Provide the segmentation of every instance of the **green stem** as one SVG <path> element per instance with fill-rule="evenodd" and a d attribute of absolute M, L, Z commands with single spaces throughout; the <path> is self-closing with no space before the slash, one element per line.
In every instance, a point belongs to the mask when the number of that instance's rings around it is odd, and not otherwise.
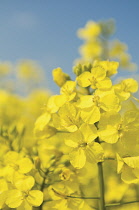
<path fill-rule="evenodd" d="M 104 41 L 103 42 L 103 55 L 102 56 L 103 60 L 108 60 L 109 57 L 108 53 L 109 55 L 108 50 L 108 41 L 106 40 Z"/>
<path fill-rule="evenodd" d="M 45 185 L 46 178 L 49 173 L 49 169 L 47 169 L 46 172 L 44 172 L 45 177 L 44 175 L 43 180 L 41 185 L 40 190 L 41 191 L 43 192 Z M 42 203 L 38 208 L 38 210 L 42 210 L 44 202 L 42 202 Z"/>
<path fill-rule="evenodd" d="M 86 199 L 100 199 L 100 197 L 84 197 L 72 196 L 65 196 L 71 198 Z"/>
<path fill-rule="evenodd" d="M 108 207 L 114 207 L 128 204 L 138 203 L 139 201 L 138 199 L 137 201 L 121 202 L 117 203 L 107 204 L 104 206 Z"/>
<path fill-rule="evenodd" d="M 137 184 L 135 184 L 136 197 L 137 200 L 139 197 L 139 185 Z M 139 208 L 139 203 L 138 206 Z"/>
<path fill-rule="evenodd" d="M 100 210 L 106 210 L 105 205 L 105 197 L 104 199 L 105 191 L 104 186 L 103 171 L 102 162 L 98 162 L 98 173 L 99 183 L 100 197 Z"/>
<path fill-rule="evenodd" d="M 65 198 L 72 198 L 85 199 L 100 199 L 100 197 L 90 197 L 78 196 L 66 195 L 56 191 L 54 188 L 52 188 L 53 192 L 58 195 L 63 196 Z"/>

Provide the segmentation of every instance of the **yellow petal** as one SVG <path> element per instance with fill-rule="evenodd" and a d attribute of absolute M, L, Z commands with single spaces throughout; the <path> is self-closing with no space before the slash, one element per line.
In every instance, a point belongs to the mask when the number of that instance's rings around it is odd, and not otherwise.
<path fill-rule="evenodd" d="M 37 119 L 35 123 L 35 130 L 39 130 L 42 131 L 49 122 L 51 118 L 51 114 L 47 112 L 43 114 L 39 117 Z"/>
<path fill-rule="evenodd" d="M 102 147 L 99 143 L 95 142 L 92 143 L 88 145 L 87 146 L 85 150 L 86 158 L 87 156 L 87 161 L 91 162 L 92 163 L 102 162 L 104 158 L 104 151 Z"/>
<path fill-rule="evenodd" d="M 8 191 L 5 191 L 1 193 L 0 196 L 0 208 L 1 210 L 4 206 L 8 195 Z"/>
<path fill-rule="evenodd" d="M 117 73 L 117 69 L 119 65 L 119 63 L 114 61 L 98 61 L 98 60 L 94 62 L 93 65 L 94 67 L 99 65 L 100 66 L 106 70 L 106 72 L 107 76 L 111 76 Z"/>
<path fill-rule="evenodd" d="M 66 145 L 71 147 L 74 148 L 78 147 L 78 143 L 71 140 L 66 140 L 65 143 Z"/>
<path fill-rule="evenodd" d="M 23 195 L 21 191 L 16 189 L 12 189 L 14 190 L 10 190 L 9 189 L 8 194 L 6 201 L 7 206 L 11 208 L 16 208 L 20 206 L 23 201 Z"/>
<path fill-rule="evenodd" d="M 56 95 L 55 98 L 55 102 L 58 107 L 60 107 L 64 105 L 67 101 L 67 96 L 65 95 Z"/>
<path fill-rule="evenodd" d="M 77 107 L 82 108 L 80 109 L 92 107 L 94 105 L 93 98 L 91 95 L 84 95 L 83 97 L 82 95 L 77 103 Z"/>
<path fill-rule="evenodd" d="M 96 139 L 98 135 L 97 128 L 96 129 L 95 125 L 89 125 L 85 123 L 83 124 L 82 124 L 79 130 L 82 132 L 84 138 L 84 142 L 89 143 L 90 143 L 95 139 Z"/>
<path fill-rule="evenodd" d="M 47 107 L 48 113 L 53 113 L 57 112 L 59 108 L 55 102 L 55 100 L 57 96 L 53 95 L 55 96 L 51 96 L 48 100 Z"/>
<path fill-rule="evenodd" d="M 8 185 L 6 181 L 6 180 L 1 178 L 0 181 L 0 193 L 4 192 L 4 191 L 8 190 Z"/>
<path fill-rule="evenodd" d="M 66 134 L 65 135 L 65 143 L 66 145 L 74 148 L 78 147 L 80 141 L 81 143 L 83 140 L 83 136 L 81 132 L 79 131 L 81 130 L 78 130 L 72 133 Z"/>
<path fill-rule="evenodd" d="M 81 110 L 81 117 L 83 121 L 89 124 L 94 124 L 94 123 L 99 121 L 100 119 L 100 111 L 98 107 L 96 106 L 92 106 L 92 107 Z"/>
<path fill-rule="evenodd" d="M 20 190 L 25 192 L 30 190 L 34 185 L 35 181 L 33 177 L 31 176 L 27 176 L 23 175 L 22 177 L 14 177 L 15 181 L 14 182 L 15 187 Z"/>
<path fill-rule="evenodd" d="M 111 111 L 112 110 L 118 112 L 119 111 L 121 107 L 120 106 L 119 99 L 116 95 L 112 94 L 107 94 L 109 95 L 106 95 L 100 99 L 100 101 L 101 105 L 100 105 L 103 110 L 107 111 Z"/>
<path fill-rule="evenodd" d="M 121 175 L 121 178 L 125 183 L 129 184 L 134 183 L 138 183 L 139 181 L 139 180 L 135 175 L 130 167 L 126 166 L 125 165 Z"/>
<path fill-rule="evenodd" d="M 76 86 L 76 82 L 74 81 L 67 81 L 62 87 L 60 90 L 60 93 L 69 96 L 67 95 L 71 95 L 75 90 Z"/>
<path fill-rule="evenodd" d="M 87 86 L 91 85 L 90 78 L 91 80 L 92 74 L 91 73 L 86 71 L 87 72 L 83 72 L 80 76 L 77 77 L 78 84 L 82 87 L 89 87 Z"/>
<path fill-rule="evenodd" d="M 19 168 L 19 172 L 22 173 L 28 173 L 30 170 L 31 172 L 31 170 L 33 167 L 32 161 L 28 158 L 23 158 L 18 161 Z"/>
<path fill-rule="evenodd" d="M 104 80 L 105 76 L 106 78 L 106 73 L 105 69 L 104 69 L 100 66 L 95 66 L 97 67 L 93 67 L 91 71 L 93 77 L 97 79 L 97 81 L 101 81 Z"/>
<path fill-rule="evenodd" d="M 84 151 L 84 150 L 79 148 L 79 149 L 74 151 L 69 154 L 71 164 L 76 168 L 79 169 L 84 167 L 86 161 L 86 157 Z"/>
<path fill-rule="evenodd" d="M 40 206 L 42 204 L 43 200 L 43 193 L 41 191 L 37 190 L 32 190 L 28 192 L 30 193 L 29 194 L 27 198 L 26 199 L 29 204 L 33 206 Z"/>
<path fill-rule="evenodd" d="M 111 143 L 112 144 L 117 142 L 119 138 L 118 130 L 115 128 L 109 125 L 109 126 L 106 127 L 108 128 L 101 129 L 98 131 L 100 139 L 108 143 Z"/>
<path fill-rule="evenodd" d="M 120 114 L 114 111 L 108 111 L 110 112 L 106 112 L 102 114 L 101 115 L 101 119 L 100 117 L 99 125 L 98 125 L 100 129 L 106 127 L 107 125 L 111 125 L 113 127 L 118 127 L 118 126 L 121 122 L 121 118 Z"/>
<path fill-rule="evenodd" d="M 120 157 L 118 153 L 116 154 L 117 162 L 117 173 L 121 173 L 124 163 L 123 159 Z"/>
<path fill-rule="evenodd" d="M 137 91 L 138 89 L 138 85 L 137 81 L 131 78 L 129 78 L 124 80 L 121 82 L 121 86 L 122 85 L 124 91 L 127 92 L 133 92 L 133 93 Z"/>
<path fill-rule="evenodd" d="M 17 152 L 13 151 L 9 151 L 5 156 L 4 158 L 5 162 L 5 164 L 7 164 L 16 163 L 17 159 L 18 161 L 19 155 Z"/>
<path fill-rule="evenodd" d="M 106 78 L 100 81 L 98 81 L 97 85 L 96 85 L 98 89 L 102 90 L 106 90 L 111 88 L 112 87 L 112 83 L 110 79 L 106 77 Z"/>
<path fill-rule="evenodd" d="M 137 157 L 129 157 L 123 158 L 123 160 L 129 167 L 134 168 L 139 168 L 139 156 L 135 156 Z"/>

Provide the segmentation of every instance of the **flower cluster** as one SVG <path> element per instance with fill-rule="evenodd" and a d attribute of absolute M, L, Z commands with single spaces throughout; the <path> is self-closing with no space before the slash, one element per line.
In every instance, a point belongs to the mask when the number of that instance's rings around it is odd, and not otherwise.
<path fill-rule="evenodd" d="M 46 91 L 38 90 L 33 92 L 26 97 L 22 97 L 12 93 L 10 88 L 5 90 L 1 86 L 0 95 L 0 205 L 0 209 L 5 210 L 13 209 L 18 210 L 88 210 L 100 209 L 104 210 L 108 207 L 120 206 L 120 210 L 127 210 L 131 209 L 131 204 L 133 210 L 138 210 L 138 203 L 139 163 L 139 101 L 134 95 L 138 90 L 138 83 L 135 79 L 127 78 L 114 83 L 112 77 L 118 73 L 119 67 L 133 67 L 126 50 L 126 46 L 118 41 L 112 42 L 108 49 L 108 38 L 114 33 L 114 26 L 113 21 L 95 23 L 90 20 L 83 29 L 79 29 L 78 33 L 79 37 L 85 39 L 85 45 L 81 47 L 81 52 L 83 57 L 78 64 L 72 68 L 76 76 L 74 80 L 59 67 L 53 70 L 52 75 L 55 82 L 60 88 L 60 95 L 51 95 Z M 40 69 L 34 62 L 28 61 L 18 63 L 17 67 L 18 71 L 15 77 L 27 85 L 29 91 L 32 90 L 35 84 L 40 84 L 41 78 Z M 1 85 L 13 67 L 9 62 L 0 63 L 0 67 Z M 104 177 L 103 174 L 103 165 L 104 167 Z M 112 62 L 109 58 L 113 58 Z M 118 63 L 115 59 L 119 59 Z"/>
<path fill-rule="evenodd" d="M 117 160 L 117 172 L 121 174 L 121 179 L 127 184 L 139 182 L 138 167 L 139 152 L 137 150 L 139 139 L 139 112 L 138 105 L 133 95 L 138 89 L 138 85 L 137 81 L 131 78 L 125 79 L 116 84 L 113 83 L 110 77 L 118 72 L 119 63 L 115 61 L 95 61 L 94 63 L 87 66 L 80 64 L 80 68 L 83 71 L 78 72 L 76 79 L 73 82 L 67 74 L 66 74 L 59 68 L 53 70 L 54 81 L 60 86 L 60 95 L 55 95 L 50 97 L 42 115 L 36 120 L 34 132 L 38 139 L 38 150 L 42 169 L 49 165 L 53 158 L 57 167 L 52 173 L 58 173 L 61 180 L 59 184 L 50 185 L 47 191 L 52 200 L 48 203 L 46 198 L 46 203 L 44 206 L 49 209 L 51 205 L 56 205 L 55 208 L 60 209 L 62 205 L 64 205 L 63 209 L 77 209 L 77 205 L 70 206 L 70 201 L 72 194 L 77 197 L 85 192 L 84 181 L 87 186 L 87 180 L 81 181 L 81 185 L 75 185 L 75 179 L 78 184 L 81 176 L 78 174 L 88 168 L 93 177 L 94 170 L 97 175 L 97 163 L 105 162 L 110 159 Z M 82 201 L 78 207 L 78 209 L 84 208 L 88 203 Z M 119 194 L 123 196 L 124 190 Z M 91 164 L 95 168 L 91 170 Z M 86 207 L 86 209 L 93 209 L 90 207 Z M 85 180 L 88 175 L 84 175 Z M 109 173 L 109 169 L 107 169 L 107 173 Z M 124 189 L 125 185 L 121 188 Z"/>
<path fill-rule="evenodd" d="M 110 58 L 113 60 L 117 60 L 119 62 L 120 68 L 131 70 L 133 70 L 137 68 L 136 64 L 132 62 L 131 61 L 131 56 L 128 52 L 128 48 L 126 44 L 118 40 L 113 40 L 112 37 L 114 35 L 115 29 L 115 23 L 113 19 L 110 19 L 106 21 L 100 21 L 96 22 L 92 21 L 87 22 L 84 28 L 80 28 L 77 32 L 78 37 L 84 40 L 84 44 L 79 48 L 79 51 L 81 55 L 81 57 L 77 62 L 85 63 L 88 62 L 92 62 L 97 59 L 98 60 L 102 60 Z"/>

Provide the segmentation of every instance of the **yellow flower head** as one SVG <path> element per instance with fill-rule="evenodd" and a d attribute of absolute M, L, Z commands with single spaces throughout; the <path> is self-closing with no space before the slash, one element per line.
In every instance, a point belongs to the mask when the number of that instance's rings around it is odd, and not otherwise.
<path fill-rule="evenodd" d="M 87 40 L 91 39 L 98 36 L 101 32 L 101 28 L 100 28 L 99 24 L 96 23 L 92 21 L 88 21 L 85 27 L 86 28 L 82 28 L 78 30 L 77 35 L 81 38 Z"/>
<path fill-rule="evenodd" d="M 113 75 L 117 73 L 117 68 L 118 70 L 119 63 L 115 61 L 100 61 L 96 60 L 95 62 L 94 60 L 93 67 L 100 66 L 106 71 L 106 74 L 108 77 Z"/>

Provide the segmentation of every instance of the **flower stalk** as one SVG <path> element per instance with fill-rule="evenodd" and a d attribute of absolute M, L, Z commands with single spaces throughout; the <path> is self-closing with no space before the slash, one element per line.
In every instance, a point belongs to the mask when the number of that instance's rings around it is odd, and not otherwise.
<path fill-rule="evenodd" d="M 105 198 L 104 197 L 105 193 L 104 182 L 103 173 L 103 169 L 102 162 L 98 162 L 98 174 L 99 184 L 100 198 L 99 202 L 100 201 L 99 203 L 100 205 L 100 210 L 106 210 L 105 203 Z"/>

